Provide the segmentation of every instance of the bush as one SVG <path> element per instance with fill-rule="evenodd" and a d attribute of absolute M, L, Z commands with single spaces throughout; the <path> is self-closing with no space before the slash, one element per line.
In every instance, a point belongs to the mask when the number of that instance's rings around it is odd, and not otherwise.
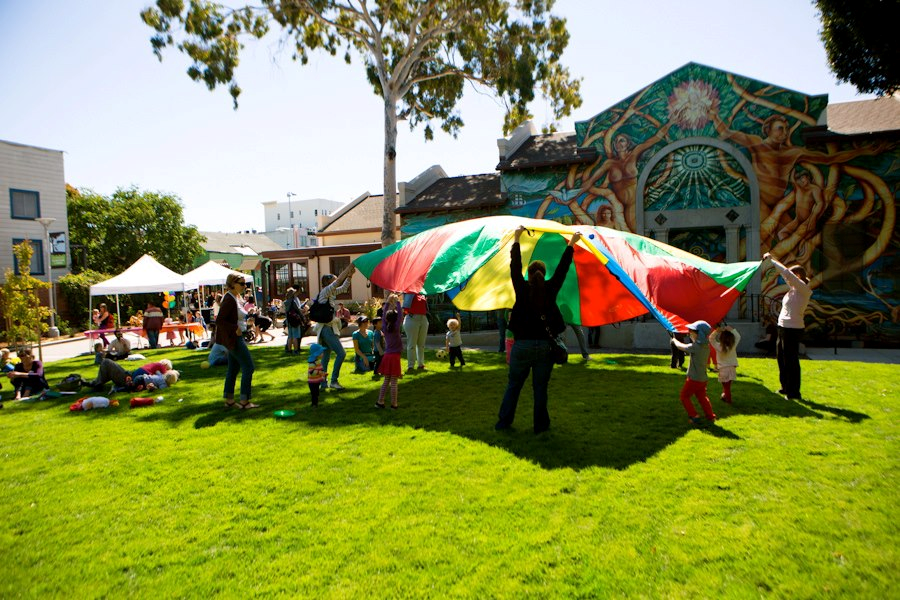
<path fill-rule="evenodd" d="M 79 273 L 66 275 L 58 279 L 59 289 L 66 299 L 70 314 L 75 319 L 74 323 L 82 323 L 81 319 L 89 313 L 89 300 L 90 286 L 110 278 L 110 276 L 93 270 L 85 270 Z M 93 329 L 93 324 L 88 322 L 86 329 Z"/>

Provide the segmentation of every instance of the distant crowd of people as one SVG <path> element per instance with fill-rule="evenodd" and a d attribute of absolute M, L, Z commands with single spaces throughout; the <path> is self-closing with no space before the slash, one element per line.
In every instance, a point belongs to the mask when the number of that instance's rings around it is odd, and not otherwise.
<path fill-rule="evenodd" d="M 326 274 L 321 277 L 321 291 L 312 299 L 301 300 L 295 288 L 287 288 L 283 301 L 274 300 L 261 310 L 243 275 L 229 274 L 222 292 L 208 295 L 204 302 L 195 291 L 181 314 L 188 328 L 166 327 L 177 323 L 170 314 L 152 302 L 129 318 L 128 325 L 145 330 L 151 350 L 158 348 L 161 331 L 172 347 L 178 334 L 180 345 L 203 341 L 210 354 L 204 366 L 225 365 L 223 396 L 225 407 L 245 410 L 259 407 L 253 400 L 254 359 L 247 345 L 275 340 L 276 315 L 284 314 L 285 352 L 298 356 L 303 338 L 308 333 L 315 337 L 305 363 L 311 406 L 319 406 L 322 390 L 344 391 L 340 376 L 347 354 L 341 339 L 350 324 L 356 325 L 351 335 L 354 374 L 372 373 L 372 379 L 382 380 L 375 408 L 399 408 L 399 383 L 403 376 L 427 371 L 425 345 L 428 328 L 428 305 L 424 294 L 390 293 L 374 318 L 353 314 L 338 298 L 348 290 L 355 267 L 351 264 L 338 275 Z M 498 431 L 512 428 L 520 395 L 530 375 L 533 389 L 533 431 L 540 434 L 550 428 L 548 389 L 560 340 L 567 327 L 573 328 L 583 358 L 589 359 L 589 348 L 599 344 L 599 334 L 591 331 L 586 343 L 581 326 L 565 322 L 556 300 L 573 260 L 580 233 L 572 234 L 550 278 L 545 264 L 540 259 L 523 266 L 520 239 L 527 229 L 520 227 L 515 232 L 510 257 L 510 276 L 516 299 L 511 309 L 497 312 L 501 336 L 498 350 L 508 353 L 508 379 L 495 426 Z M 704 424 L 692 400 L 696 399 L 707 423 L 718 419 L 707 393 L 708 369 L 717 372 L 722 389 L 719 400 L 732 405 L 732 384 L 737 379 L 739 332 L 722 321 L 714 327 L 700 319 L 687 325 L 686 334 L 674 333 L 671 342 L 671 368 L 684 368 L 686 355 L 691 358 L 679 397 L 693 425 Z M 811 296 L 808 275 L 801 266 L 787 267 L 769 254 L 765 255 L 789 286 L 777 321 L 766 322 L 765 336 L 756 347 L 776 354 L 782 393 L 788 399 L 801 400 L 799 347 L 804 325 L 803 316 Z M 133 349 L 104 303 L 92 312 L 99 340 L 94 347 L 98 375 L 83 385 L 97 390 L 112 381 L 112 391 L 152 391 L 176 384 L 180 375 L 167 360 L 154 361 L 130 371 L 120 365 L 133 356 Z M 48 389 L 41 362 L 23 348 L 14 362 L 6 349 L 0 357 L 0 368 L 13 383 L 16 400 Z M 448 356 L 451 368 L 467 365 L 462 349 L 461 316 L 448 319 L 442 353 Z M 213 320 L 208 325 L 202 311 L 204 304 Z M 108 331 L 113 330 L 112 342 L 105 337 Z"/>

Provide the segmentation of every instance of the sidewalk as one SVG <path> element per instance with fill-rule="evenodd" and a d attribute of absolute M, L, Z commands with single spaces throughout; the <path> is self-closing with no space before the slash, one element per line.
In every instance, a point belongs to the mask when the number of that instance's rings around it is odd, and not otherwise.
<path fill-rule="evenodd" d="M 900 365 L 900 349 L 838 348 L 836 352 L 834 348 L 815 348 L 807 347 L 806 359 L 818 361 L 843 361 Z M 86 337 L 42 341 L 44 359 L 47 363 L 92 353 L 91 346 Z M 496 330 L 464 334 L 464 347 L 496 352 L 498 339 Z M 276 330 L 274 340 L 250 346 L 284 346 L 286 338 L 280 330 Z M 444 346 L 444 335 L 428 336 L 426 347 L 433 350 Z M 657 351 L 604 348 L 598 352 L 607 353 L 611 352 L 620 353 L 636 352 L 641 353 L 661 353 Z M 346 348 L 352 348 L 352 340 L 348 337 L 344 337 L 341 344 Z M 306 346 L 315 341 L 314 335 L 303 338 L 302 345 Z M 578 350 L 570 345 L 570 352 Z M 132 349 L 139 354 L 141 349 Z"/>

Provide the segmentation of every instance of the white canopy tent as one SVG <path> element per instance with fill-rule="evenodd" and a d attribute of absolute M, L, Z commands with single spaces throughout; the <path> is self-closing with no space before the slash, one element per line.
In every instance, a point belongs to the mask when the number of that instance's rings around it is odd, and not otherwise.
<path fill-rule="evenodd" d="M 198 283 L 189 276 L 178 274 L 157 262 L 152 256 L 145 254 L 125 271 L 110 279 L 90 287 L 90 297 L 102 295 L 110 296 L 115 295 L 117 304 L 117 323 L 121 323 L 118 298 L 119 294 L 132 294 L 141 293 L 185 291 L 198 288 Z M 89 312 L 93 309 L 89 301 Z"/>
<path fill-rule="evenodd" d="M 224 285 L 229 274 L 235 274 L 243 277 L 246 282 L 253 284 L 253 275 L 230 269 L 214 261 L 211 260 L 206 263 L 187 273 L 183 277 L 202 286 L 211 285 Z"/>

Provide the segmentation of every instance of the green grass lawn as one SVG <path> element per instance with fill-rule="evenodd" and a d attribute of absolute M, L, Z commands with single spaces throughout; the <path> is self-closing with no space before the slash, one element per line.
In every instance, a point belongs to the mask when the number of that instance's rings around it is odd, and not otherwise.
<path fill-rule="evenodd" d="M 34 403 L 8 403 L 0 413 L 1 596 L 58 597 L 284 596 L 289 597 L 711 597 L 898 597 L 898 366 L 803 361 L 804 402 L 779 398 L 777 367 L 772 359 L 741 358 L 733 408 L 718 401 L 720 387 L 713 377 L 709 388 L 719 423 L 703 429 L 692 428 L 677 397 L 684 375 L 668 368 L 668 356 L 611 354 L 555 368 L 550 388 L 551 431 L 538 437 L 531 432 L 531 390 L 525 387 L 513 432 L 492 430 L 507 376 L 502 354 L 469 352 L 463 372 L 431 358 L 428 373 L 407 376 L 400 382 L 400 411 L 373 409 L 379 384 L 345 366 L 341 381 L 349 390 L 326 393 L 318 410 L 309 406 L 304 363 L 276 348 L 254 348 L 256 411 L 225 410 L 220 399 L 224 368 L 200 369 L 205 354 L 181 350 L 146 352 L 147 358 L 171 357 L 184 378 L 153 408 L 128 409 L 126 396 L 119 408 L 70 414 L 71 397 Z M 51 383 L 74 371 L 92 377 L 96 369 L 88 357 L 52 363 L 47 369 Z M 275 420 L 274 409 L 296 409 L 293 419 Z"/>

